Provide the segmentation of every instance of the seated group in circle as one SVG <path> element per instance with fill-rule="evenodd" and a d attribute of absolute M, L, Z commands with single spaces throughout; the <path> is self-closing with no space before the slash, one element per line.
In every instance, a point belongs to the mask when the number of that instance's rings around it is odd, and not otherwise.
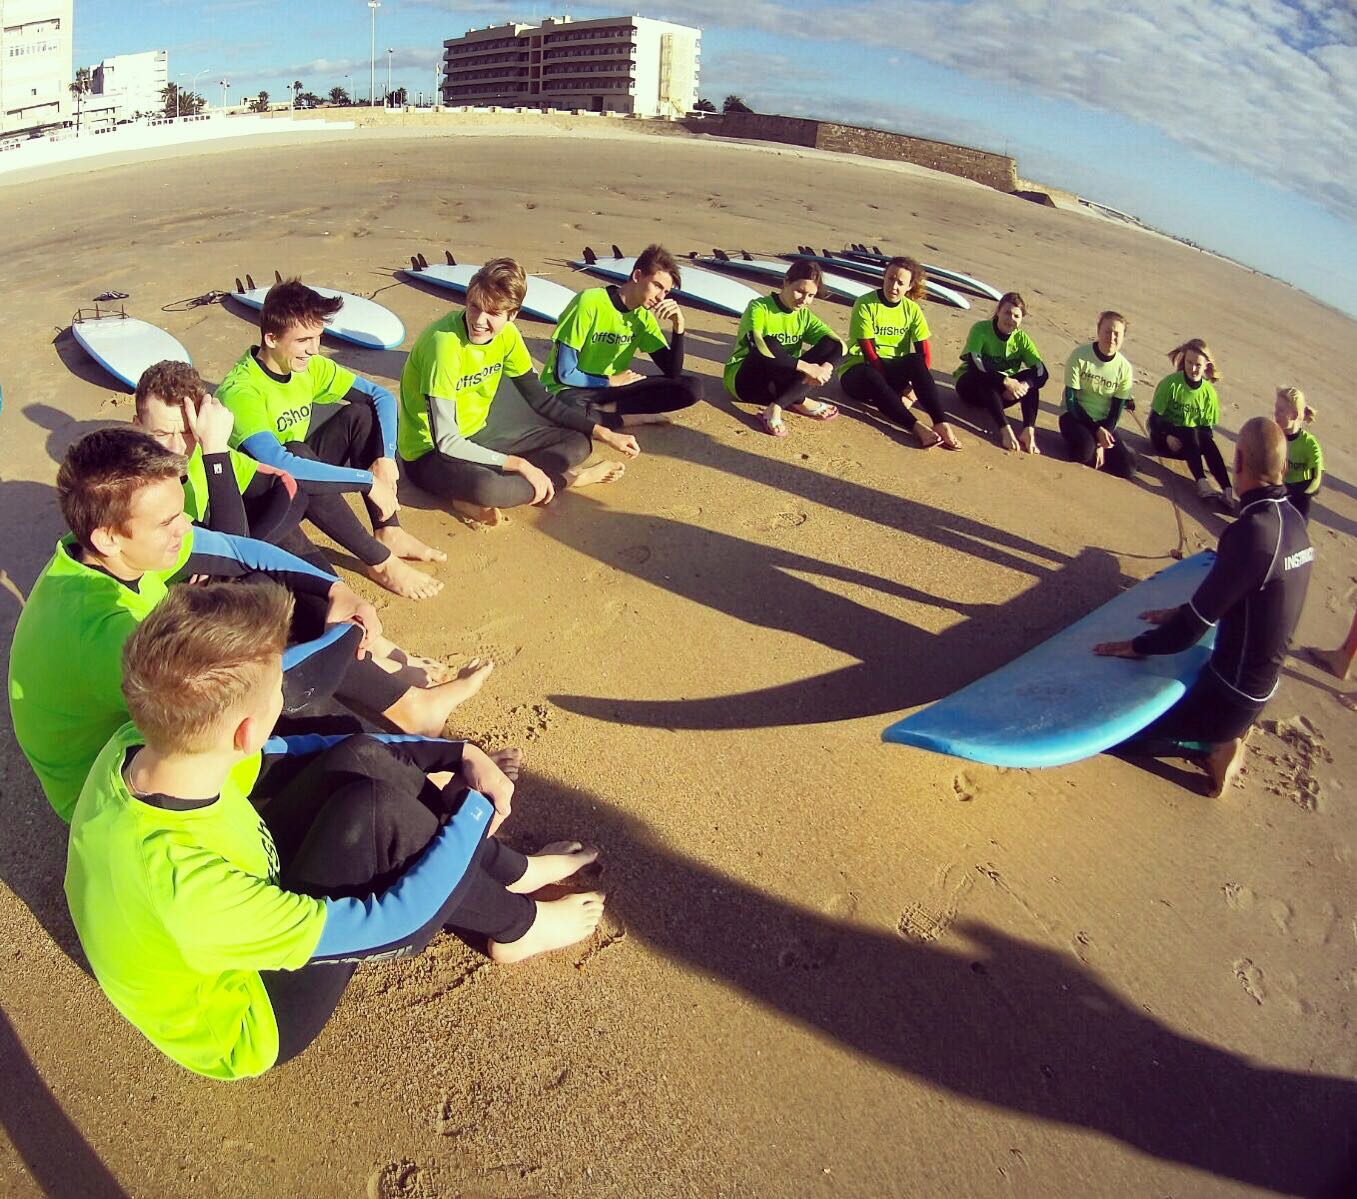
<path fill-rule="evenodd" d="M 548 503 L 560 490 L 617 480 L 622 462 L 587 463 L 595 441 L 630 459 L 641 451 L 631 428 L 662 421 L 699 398 L 698 378 L 684 371 L 684 314 L 668 295 L 682 280 L 674 257 L 652 245 L 624 284 L 586 289 L 565 311 L 539 375 L 514 324 L 527 279 L 513 259 L 490 260 L 469 283 L 466 307 L 432 323 L 414 343 L 396 396 L 317 353 L 333 303 L 294 280 L 272 288 L 260 316 L 261 334 L 212 396 L 189 364 L 160 362 L 140 378 L 132 424 L 90 433 L 68 449 L 56 482 L 67 529 L 22 610 L 12 645 L 9 686 L 13 730 L 55 812 L 71 826 L 66 886 L 74 922 L 97 978 L 118 1009 L 173 1060 L 213 1078 L 254 1075 L 297 1054 L 319 1033 L 360 959 L 419 950 L 444 926 L 483 936 L 494 959 L 512 962 L 584 939 L 599 922 L 602 896 L 533 897 L 594 861 L 580 842 L 560 842 L 526 858 L 493 837 L 509 811 L 522 755 L 440 738 L 450 712 L 479 691 L 494 664 L 473 660 L 458 671 L 400 648 L 384 635 L 378 613 L 342 582 L 303 529 L 307 521 L 356 557 L 370 579 L 404 597 L 427 599 L 442 585 L 411 564 L 446 558 L 399 526 L 399 470 L 470 518 L 496 524 L 504 507 Z M 809 310 L 822 281 L 814 263 L 793 263 L 779 289 L 748 306 L 723 376 L 732 396 L 761 406 L 763 427 L 776 436 L 786 412 L 828 421 L 838 408 L 809 394 L 838 374 L 845 392 L 912 431 L 921 446 L 960 447 L 937 398 L 917 262 L 892 259 L 881 288 L 855 303 L 847 344 Z M 1011 292 L 969 334 L 956 375 L 958 394 L 987 414 L 1005 445 L 1031 454 L 1045 366 L 1022 325 L 1024 297 Z M 1125 318 L 1103 312 L 1094 342 L 1069 357 L 1061 429 L 1074 460 L 1129 476 L 1135 459 L 1114 432 L 1133 377 L 1121 350 Z M 1285 388 L 1277 394 L 1271 440 L 1253 428 L 1234 468 L 1250 484 L 1238 545 L 1264 534 L 1285 494 L 1302 515 L 1323 474 L 1303 395 Z M 1156 392 L 1156 437 L 1200 468 L 1215 415 L 1211 353 L 1197 340 L 1174 350 L 1176 372 Z M 1299 612 L 1297 582 L 1267 575 L 1249 583 L 1263 594 L 1285 585 L 1264 645 L 1217 646 L 1223 677 L 1244 659 L 1251 674 L 1226 725 L 1212 724 L 1237 762 L 1239 721 L 1260 711 L 1281 625 Z M 314 717 L 314 704 L 331 698 L 400 732 L 368 734 L 351 716 Z M 1104 647 L 1108 653 L 1159 652 L 1191 629 L 1182 615 L 1171 635 Z M 1309 563 L 1302 521 L 1286 518 L 1290 562 Z M 1223 591 L 1210 600 L 1226 628 L 1249 598 Z M 639 348 L 661 372 L 647 377 L 629 369 Z M 363 497 L 368 528 L 349 509 L 346 492 Z M 1202 722 L 1166 730 L 1181 740 Z"/>

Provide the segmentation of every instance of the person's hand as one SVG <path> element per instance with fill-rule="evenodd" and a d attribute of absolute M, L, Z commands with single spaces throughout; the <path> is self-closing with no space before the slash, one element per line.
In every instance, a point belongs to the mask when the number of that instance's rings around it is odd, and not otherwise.
<path fill-rule="evenodd" d="M 1116 657 L 1128 659 L 1138 659 L 1142 656 L 1134 650 L 1132 640 L 1105 642 L 1094 646 L 1092 651 L 1095 655 Z"/>
<path fill-rule="evenodd" d="M 399 508 L 395 484 L 378 476 L 374 470 L 373 475 L 373 481 L 368 491 L 367 496 L 376 508 L 381 519 L 386 520 L 395 515 Z"/>
<path fill-rule="evenodd" d="M 654 307 L 653 314 L 657 321 L 669 320 L 674 333 L 682 333 L 685 329 L 683 310 L 673 298 L 666 298 Z"/>
<path fill-rule="evenodd" d="M 1148 610 L 1141 613 L 1139 619 L 1148 623 L 1159 625 L 1166 624 L 1176 616 L 1180 609 L 1174 608 Z"/>
<path fill-rule="evenodd" d="M 1098 447 L 1105 450 L 1115 445 L 1115 439 L 1109 429 L 1099 426 L 1095 436 Z"/>
<path fill-rule="evenodd" d="M 326 616 L 326 624 L 349 622 L 358 625 L 363 632 L 356 656 L 361 658 L 366 652 L 370 642 L 382 634 L 381 622 L 374 607 L 355 593 L 341 581 L 336 581 L 331 587 L 328 598 L 329 604 Z"/>
<path fill-rule="evenodd" d="M 641 451 L 638 441 L 634 435 L 622 433 L 618 431 L 603 429 L 597 439 L 629 458 L 636 458 Z"/>
<path fill-rule="evenodd" d="M 1095 445 L 1092 464 L 1094 469 L 1099 470 L 1103 468 L 1105 460 L 1105 451 L 1103 447 L 1099 445 Z"/>
<path fill-rule="evenodd" d="M 1002 382 L 1002 386 L 1005 392 L 1013 399 L 1021 399 L 1025 394 L 1028 386 L 1020 380 L 1012 377 L 1005 377 Z"/>
<path fill-rule="evenodd" d="M 183 410 L 187 431 L 201 448 L 204 455 L 225 453 L 229 447 L 229 439 L 234 423 L 233 413 L 211 394 L 203 396 L 202 405 L 195 410 L 192 400 L 185 399 Z"/>
<path fill-rule="evenodd" d="M 534 494 L 532 504 L 538 506 L 550 503 L 555 495 L 554 485 L 547 474 L 524 458 L 514 456 L 505 461 L 505 468 L 514 473 L 518 473 L 522 477 L 532 486 Z"/>
<path fill-rule="evenodd" d="M 390 486 L 393 492 L 398 491 L 399 479 L 399 472 L 397 464 L 394 458 L 386 457 L 379 457 L 372 462 L 370 469 L 375 478 Z"/>
<path fill-rule="evenodd" d="M 900 394 L 900 398 L 903 405 L 907 408 L 912 407 L 916 401 L 916 397 L 914 392 L 912 386 L 907 386 Z"/>
<path fill-rule="evenodd" d="M 641 381 L 645 376 L 633 370 L 625 370 L 609 377 L 608 387 L 612 388 L 626 386 Z"/>
<path fill-rule="evenodd" d="M 492 802 L 495 810 L 487 835 L 492 835 L 511 813 L 515 784 L 483 750 L 469 742 L 464 745 L 460 774 L 463 781 L 467 787 L 480 793 Z"/>

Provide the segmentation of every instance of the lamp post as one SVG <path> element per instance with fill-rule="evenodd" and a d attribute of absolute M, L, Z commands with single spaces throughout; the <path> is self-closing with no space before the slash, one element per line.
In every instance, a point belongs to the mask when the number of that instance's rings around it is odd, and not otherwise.
<path fill-rule="evenodd" d="M 380 0 L 367 0 L 367 5 L 371 11 L 370 77 L 369 98 L 369 107 L 373 106 L 375 94 L 375 25 L 377 9 L 382 6 Z"/>
<path fill-rule="evenodd" d="M 347 99 L 346 102 L 352 106 L 353 100 L 351 86 L 351 75 L 346 73 L 344 76 L 345 82 L 345 94 Z"/>
<path fill-rule="evenodd" d="M 222 96 L 221 107 L 224 111 L 227 106 L 227 97 L 230 85 L 228 80 L 219 80 L 219 85 L 222 89 Z"/>
<path fill-rule="evenodd" d="M 390 103 L 391 85 L 392 57 L 395 51 L 391 48 L 387 48 L 386 53 L 388 60 L 388 73 L 386 89 L 386 99 L 388 104 Z"/>
<path fill-rule="evenodd" d="M 190 94 L 196 93 L 196 84 L 197 78 L 203 74 L 208 72 L 211 68 L 204 68 L 190 76 L 186 74 L 177 77 L 181 80 L 184 78 L 191 78 L 192 82 Z M 176 117 L 182 114 L 182 92 L 176 92 Z"/>

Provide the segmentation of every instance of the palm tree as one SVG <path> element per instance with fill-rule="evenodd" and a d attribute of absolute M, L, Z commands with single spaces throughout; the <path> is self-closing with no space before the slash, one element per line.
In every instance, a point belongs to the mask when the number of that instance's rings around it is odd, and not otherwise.
<path fill-rule="evenodd" d="M 723 103 L 722 110 L 725 113 L 751 113 L 753 110 L 745 103 L 741 97 L 735 94 L 731 94 L 726 97 Z"/>
<path fill-rule="evenodd" d="M 295 80 L 292 86 L 292 89 L 294 93 L 294 99 L 293 103 L 295 107 L 303 87 L 303 83 L 299 80 Z"/>
<path fill-rule="evenodd" d="M 89 93 L 92 85 L 90 69 L 82 66 L 76 70 L 74 81 L 69 85 L 69 89 L 75 101 L 76 107 L 76 133 L 79 134 L 81 126 L 82 95 Z"/>

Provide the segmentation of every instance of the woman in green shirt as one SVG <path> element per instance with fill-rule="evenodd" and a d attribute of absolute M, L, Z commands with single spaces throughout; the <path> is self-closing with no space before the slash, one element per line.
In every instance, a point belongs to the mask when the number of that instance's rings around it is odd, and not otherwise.
<path fill-rule="evenodd" d="M 1000 433 L 1002 447 L 1035 455 L 1040 453 L 1035 441 L 1035 426 L 1039 409 L 1040 391 L 1050 376 L 1031 338 L 1019 328 L 1027 311 L 1027 303 L 1020 293 L 1010 291 L 1001 297 L 991 318 L 977 323 L 971 329 L 961 355 L 961 364 L 954 373 L 956 392 L 962 400 L 985 410 Z M 1015 435 L 1004 410 L 1020 404 L 1022 427 L 1021 435 Z"/>
<path fill-rule="evenodd" d="M 1171 350 L 1168 356 L 1176 371 L 1161 380 L 1155 391 L 1148 426 L 1151 443 L 1159 456 L 1185 459 L 1201 498 L 1219 498 L 1232 509 L 1236 501 L 1222 454 L 1213 437 L 1213 429 L 1219 418 L 1219 403 L 1214 384 L 1221 379 L 1210 350 L 1202 339 L 1194 338 Z M 1221 489 L 1218 494 L 1206 478 L 1203 461 Z"/>
<path fill-rule="evenodd" d="M 1273 417 L 1287 438 L 1288 469 L 1284 480 L 1290 502 L 1308 523 L 1310 503 L 1320 489 L 1323 473 L 1323 455 L 1318 439 L 1305 427 L 1315 420 L 1315 410 L 1307 405 L 1304 394 L 1299 388 L 1287 387 L 1277 389 Z"/>

